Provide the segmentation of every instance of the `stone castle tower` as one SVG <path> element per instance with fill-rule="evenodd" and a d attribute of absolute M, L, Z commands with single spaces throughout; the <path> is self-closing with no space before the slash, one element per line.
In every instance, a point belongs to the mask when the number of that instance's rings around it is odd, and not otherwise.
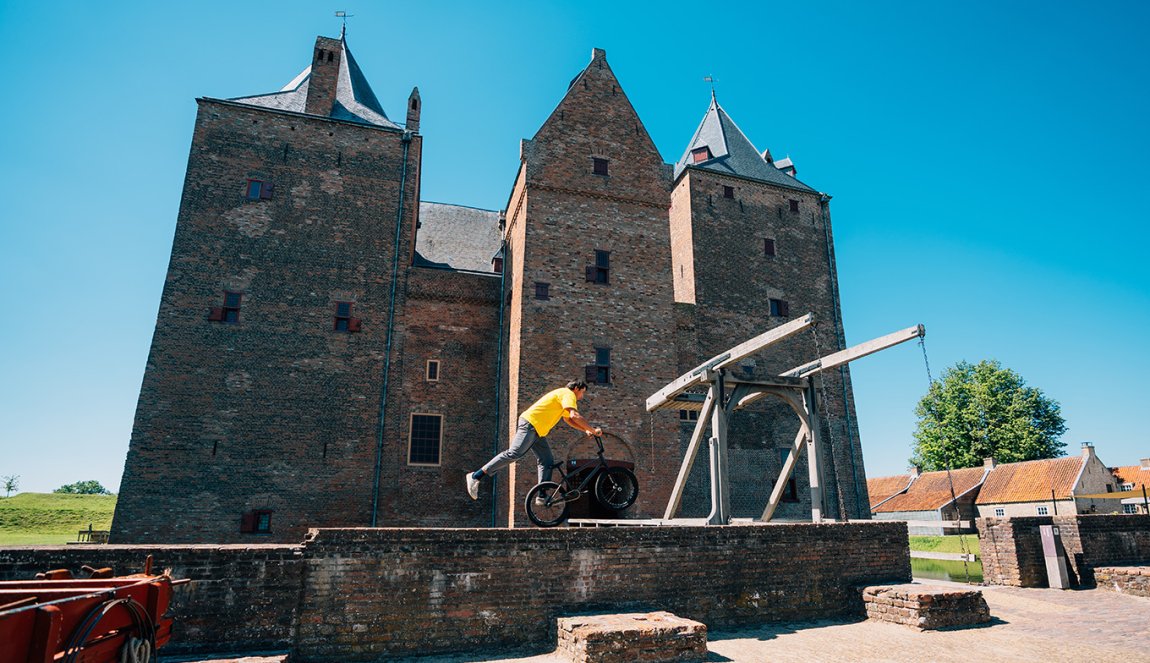
<path fill-rule="evenodd" d="M 544 392 L 578 376 L 594 383 L 581 409 L 606 430 L 610 456 L 634 461 L 642 490 L 631 516 L 660 517 L 682 457 L 684 422 L 669 413 L 645 413 L 644 398 L 701 360 L 808 309 L 819 315 L 823 354 L 842 343 L 827 197 L 795 180 L 793 167 L 760 155 L 714 100 L 679 164 L 665 164 L 600 49 L 534 137 L 522 142 L 520 169 L 503 213 L 419 200 L 421 95 L 411 92 L 403 127 L 388 118 L 343 39 L 317 38 L 309 67 L 277 93 L 226 100 L 201 97 L 169 268 L 140 398 L 112 533 L 113 542 L 292 541 L 314 526 L 503 526 L 523 523 L 521 499 L 534 480 L 534 463 L 524 462 L 486 487 L 478 504 L 466 497 L 461 478 L 504 446 L 518 413 Z M 866 517 L 867 496 L 846 371 L 825 385 L 830 404 L 827 484 L 841 499 L 828 499 L 828 513 Z M 781 464 L 775 449 L 790 446 L 795 430 L 764 405 L 744 416 L 731 457 L 749 511 L 761 506 Z M 766 376 L 815 357 L 814 338 L 794 340 L 769 361 L 740 369 Z M 586 456 L 586 441 L 561 425 L 550 438 L 558 458 Z M 684 510 L 706 509 L 705 467 L 694 471 Z M 778 516 L 803 518 L 802 488 Z"/>

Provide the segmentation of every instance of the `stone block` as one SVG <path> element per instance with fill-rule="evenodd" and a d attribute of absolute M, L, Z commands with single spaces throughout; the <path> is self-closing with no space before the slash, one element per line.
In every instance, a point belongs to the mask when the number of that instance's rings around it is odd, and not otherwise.
<path fill-rule="evenodd" d="M 929 630 L 976 625 L 990 620 L 989 610 L 980 590 L 958 590 L 934 586 L 911 584 L 866 587 L 862 592 L 867 619 L 902 624 L 922 630 Z"/>
<path fill-rule="evenodd" d="M 608 663 L 702 661 L 707 657 L 707 629 L 705 624 L 682 618 L 668 612 L 661 612 L 596 615 L 558 618 L 558 653 L 574 663 Z"/>

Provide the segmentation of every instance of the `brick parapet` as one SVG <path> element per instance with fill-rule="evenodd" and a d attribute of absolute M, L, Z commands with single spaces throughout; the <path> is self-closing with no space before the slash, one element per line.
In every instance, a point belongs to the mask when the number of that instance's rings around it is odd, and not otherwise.
<path fill-rule="evenodd" d="M 1098 588 L 1130 595 L 1150 598 L 1150 566 L 1132 567 L 1111 567 L 1107 566 L 1094 568 L 1094 575 Z"/>

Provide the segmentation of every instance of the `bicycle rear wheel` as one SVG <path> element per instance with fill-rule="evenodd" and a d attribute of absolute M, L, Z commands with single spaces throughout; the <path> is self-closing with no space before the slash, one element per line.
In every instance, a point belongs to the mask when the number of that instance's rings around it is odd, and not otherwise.
<path fill-rule="evenodd" d="M 530 520 L 539 527 L 550 527 L 558 525 L 567 518 L 569 505 L 567 501 L 562 499 L 558 484 L 554 482 L 541 482 L 528 491 L 524 503 L 526 512 Z M 551 498 L 557 500 L 552 503 Z"/>
<path fill-rule="evenodd" d="M 638 497 L 638 483 L 636 478 L 630 470 L 622 467 L 611 467 L 602 472 L 596 479 L 595 488 L 596 499 L 604 506 L 612 510 L 621 511 L 631 506 Z"/>

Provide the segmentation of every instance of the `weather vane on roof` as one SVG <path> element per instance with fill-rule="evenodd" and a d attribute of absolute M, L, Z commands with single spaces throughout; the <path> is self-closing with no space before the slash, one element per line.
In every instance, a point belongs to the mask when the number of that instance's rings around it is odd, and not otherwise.
<path fill-rule="evenodd" d="M 710 83 L 711 87 L 712 95 L 713 99 L 715 96 L 715 84 L 718 80 L 712 75 L 708 75 L 704 77 L 704 81 Z"/>
<path fill-rule="evenodd" d="M 342 39 L 344 38 L 346 31 L 346 19 L 349 17 L 353 17 L 354 15 L 349 14 L 345 11 L 335 11 L 335 16 L 342 19 L 341 38 Z"/>

